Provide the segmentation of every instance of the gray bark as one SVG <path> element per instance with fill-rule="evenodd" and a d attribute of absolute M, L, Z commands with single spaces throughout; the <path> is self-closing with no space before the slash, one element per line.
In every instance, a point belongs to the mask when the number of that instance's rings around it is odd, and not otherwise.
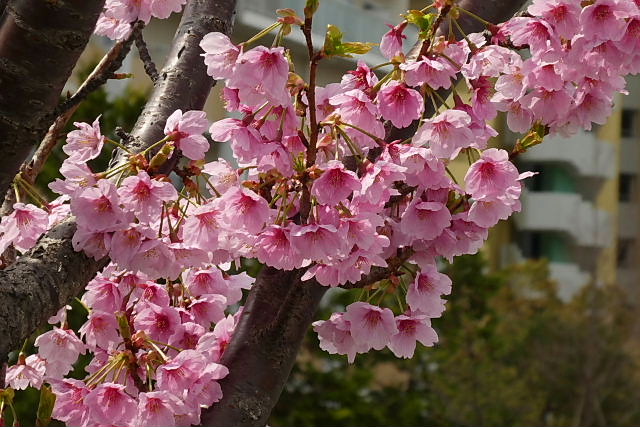
<path fill-rule="evenodd" d="M 9 0 L 0 21 L 0 153 L 0 194 L 4 195 L 20 167 L 36 144 L 40 142 L 55 118 L 51 116 L 58 103 L 61 92 L 92 33 L 105 0 L 62 0 L 54 1 L 32 0 Z"/>

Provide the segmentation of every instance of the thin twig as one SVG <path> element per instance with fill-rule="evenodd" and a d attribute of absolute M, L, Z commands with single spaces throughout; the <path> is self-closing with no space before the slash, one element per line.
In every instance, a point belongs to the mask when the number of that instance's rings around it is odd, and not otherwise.
<path fill-rule="evenodd" d="M 152 59 L 145 41 L 143 37 L 142 30 L 138 32 L 134 32 L 135 43 L 139 54 L 139 56 L 143 63 L 145 72 L 150 78 L 154 84 L 155 84 L 159 77 L 159 75 L 155 64 Z"/>
<path fill-rule="evenodd" d="M 116 43 L 104 57 L 85 81 L 76 92 L 73 96 L 62 102 L 56 109 L 52 115 L 59 116 L 74 106 L 78 104 L 94 91 L 107 82 L 121 66 L 124 59 L 128 54 L 136 35 L 140 33 L 145 25 L 141 20 L 134 24 L 132 32 L 127 38 Z"/>
<path fill-rule="evenodd" d="M 365 287 L 381 280 L 389 278 L 390 275 L 397 271 L 400 266 L 412 256 L 414 252 L 412 248 L 407 247 L 398 250 L 398 255 L 387 259 L 387 267 L 373 267 L 370 273 L 357 282 L 353 283 L 349 282 L 341 286 L 343 289 L 356 289 Z"/>

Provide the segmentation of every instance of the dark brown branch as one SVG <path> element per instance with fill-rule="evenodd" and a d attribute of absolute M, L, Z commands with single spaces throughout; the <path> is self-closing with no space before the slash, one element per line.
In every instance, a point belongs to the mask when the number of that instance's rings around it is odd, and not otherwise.
<path fill-rule="evenodd" d="M 5 194 L 18 170 L 37 142 L 41 141 L 55 117 L 51 116 L 57 105 L 63 88 L 92 33 L 104 4 L 104 0 L 89 1 L 85 0 L 44 1 L 40 0 L 9 0 L 0 23 L 0 154 L 0 195 Z"/>
<path fill-rule="evenodd" d="M 77 105 L 93 92 L 103 85 L 110 79 L 112 79 L 115 72 L 121 67 L 122 63 L 129 52 L 134 39 L 140 34 L 144 26 L 143 21 L 138 21 L 134 26 L 131 35 L 124 40 L 117 42 L 102 59 L 90 75 L 76 92 L 73 96 L 62 102 L 55 110 L 54 115 L 58 116 L 63 114 L 69 109 Z"/>
<path fill-rule="evenodd" d="M 71 219 L 56 227 L 44 236 L 35 248 L 23 256 L 10 268 L 0 271 L 0 304 L 7 309 L 0 312 L 0 360 L 5 361 L 9 351 L 16 348 L 53 314 L 71 299 L 81 293 L 85 286 L 104 265 L 105 261 L 97 262 L 73 250 L 71 241 L 75 228 L 75 221 Z M 206 69 L 200 56 L 201 51 L 198 45 L 203 35 L 212 31 L 230 32 L 235 6 L 235 0 L 191 0 L 185 9 L 182 20 L 174 40 L 173 52 L 151 97 L 132 132 L 135 149 L 141 150 L 157 140 L 169 115 L 177 109 L 202 109 L 213 82 L 206 74 Z"/>
<path fill-rule="evenodd" d="M 221 426 L 265 426 L 272 410 L 277 402 L 295 361 L 296 357 L 305 334 L 314 317 L 315 312 L 322 297 L 328 288 L 320 285 L 314 280 L 300 282 L 301 271 L 281 271 L 266 267 L 260 274 L 249 296 L 239 323 L 234 333 L 233 339 L 223 355 L 221 363 L 229 367 L 230 374 L 220 382 L 223 392 L 223 400 L 202 413 L 202 426 L 212 427 Z"/>
<path fill-rule="evenodd" d="M 413 255 L 414 251 L 410 248 L 398 249 L 398 255 L 386 260 L 388 265 L 385 267 L 372 267 L 371 272 L 356 283 L 350 283 L 340 286 L 345 289 L 354 289 L 363 288 L 384 279 L 389 278 L 390 275 L 395 273 L 401 265 Z"/>
<path fill-rule="evenodd" d="M 144 40 L 142 32 L 138 32 L 135 36 L 135 42 L 140 58 L 143 62 L 144 69 L 145 71 L 155 85 L 155 83 L 159 77 L 157 69 L 155 64 L 152 59 L 147 47 L 146 43 Z"/>
<path fill-rule="evenodd" d="M 75 222 L 70 219 L 54 228 L 24 257 L 12 266 L 0 272 L 0 304 L 2 308 L 0 312 L 0 361 L 5 362 L 9 352 L 21 346 L 22 342 L 32 334 L 37 328 L 46 323 L 47 319 L 74 297 L 79 295 L 92 277 L 107 264 L 107 259 L 97 262 L 73 250 L 71 239 L 75 230 Z"/>
<path fill-rule="evenodd" d="M 59 141 L 59 135 L 63 130 L 82 100 L 107 81 L 110 77 L 121 65 L 129 51 L 133 38 L 128 39 L 118 42 L 108 51 L 90 74 L 71 97 L 56 108 L 61 112 L 49 129 L 39 146 L 29 161 L 24 163 L 20 168 L 19 173 L 28 183 L 33 184 L 43 168 L 49 156 Z M 0 216 L 9 215 L 16 200 L 12 184 L 5 196 L 0 212 Z M 143 27 L 138 25 L 133 33 L 140 31 Z"/>

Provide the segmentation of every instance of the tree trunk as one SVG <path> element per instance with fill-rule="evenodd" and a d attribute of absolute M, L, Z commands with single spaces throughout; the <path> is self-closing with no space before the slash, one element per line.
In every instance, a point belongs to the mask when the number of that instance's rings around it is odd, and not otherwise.
<path fill-rule="evenodd" d="M 61 92 L 89 39 L 105 2 L 104 0 L 63 0 L 55 1 L 33 0 L 11 0 L 3 7 L 4 13 L 0 19 L 0 153 L 0 195 L 5 194 L 20 167 L 36 144 L 41 141 L 47 130 L 55 118 L 52 114 L 59 102 Z"/>
<path fill-rule="evenodd" d="M 20 258 L 10 268 L 0 271 L 0 304 L 3 308 L 0 313 L 0 362 L 5 362 L 9 352 L 20 347 L 23 341 L 29 336 L 62 306 L 81 293 L 85 286 L 106 263 L 108 259 L 97 262 L 83 254 L 73 250 L 71 239 L 75 230 L 75 221 L 71 219 L 57 226 L 43 237 L 36 247 Z M 214 31 L 227 32 L 231 30 L 235 8 L 235 0 L 191 0 L 185 10 L 173 43 L 172 56 L 160 74 L 160 79 L 135 128 L 133 135 L 137 144 L 135 149 L 142 149 L 160 139 L 165 120 L 176 109 L 202 109 L 214 81 L 208 76 L 200 55 L 201 50 L 198 45 L 204 34 Z M 0 82 L 5 78 L 0 68 Z"/>

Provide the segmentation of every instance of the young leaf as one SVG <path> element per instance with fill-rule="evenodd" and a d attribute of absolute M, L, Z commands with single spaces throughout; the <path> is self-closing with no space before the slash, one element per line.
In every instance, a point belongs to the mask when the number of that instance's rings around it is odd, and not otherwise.
<path fill-rule="evenodd" d="M 319 0 L 307 0 L 305 5 L 304 12 L 305 18 L 311 18 L 315 13 L 317 10 L 319 6 Z"/>
<path fill-rule="evenodd" d="M 363 54 L 369 52 L 375 44 L 371 43 L 353 42 L 342 42 L 343 32 L 337 27 L 332 25 L 328 25 L 324 46 L 324 54 L 327 56 L 333 56 L 352 57 L 352 54 Z"/>
<path fill-rule="evenodd" d="M 43 385 L 41 389 L 40 400 L 37 411 L 36 426 L 47 426 L 51 421 L 51 417 L 54 405 L 56 399 L 56 395 L 51 391 L 51 386 Z"/>

